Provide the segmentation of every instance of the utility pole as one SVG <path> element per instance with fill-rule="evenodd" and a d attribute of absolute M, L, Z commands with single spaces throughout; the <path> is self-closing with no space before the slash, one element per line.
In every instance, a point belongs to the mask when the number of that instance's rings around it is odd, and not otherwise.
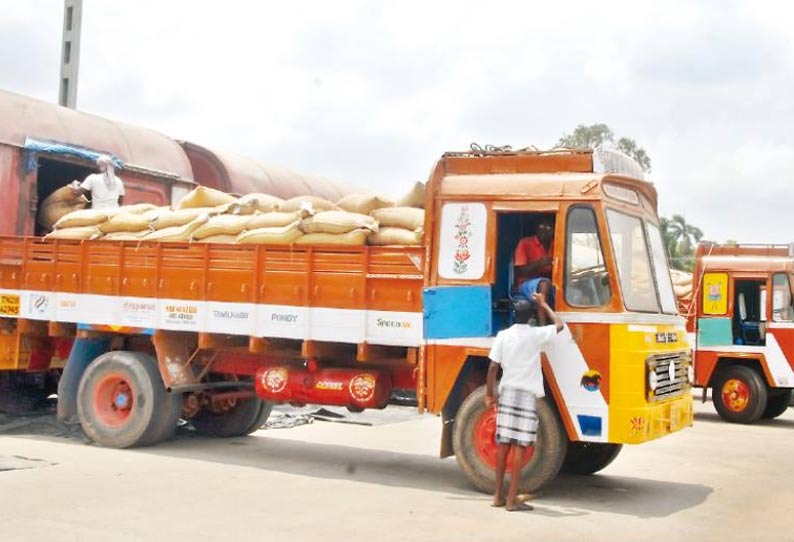
<path fill-rule="evenodd" d="M 64 11 L 59 94 L 59 104 L 74 109 L 76 104 L 78 80 L 82 9 L 82 0 L 64 0 Z"/>

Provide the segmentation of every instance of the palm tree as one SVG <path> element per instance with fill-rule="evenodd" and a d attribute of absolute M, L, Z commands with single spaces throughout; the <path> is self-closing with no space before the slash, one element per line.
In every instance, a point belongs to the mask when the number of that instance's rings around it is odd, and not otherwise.
<path fill-rule="evenodd" d="M 688 223 L 682 215 L 674 214 L 667 224 L 666 228 L 670 235 L 678 252 L 676 260 L 672 260 L 678 264 L 673 266 L 679 269 L 688 269 L 692 267 L 694 250 L 694 245 L 703 238 L 703 232 L 698 228 Z"/>
<path fill-rule="evenodd" d="M 678 256 L 677 241 L 670 228 L 671 220 L 665 217 L 661 217 L 659 227 L 666 254 L 669 262 L 673 262 Z"/>

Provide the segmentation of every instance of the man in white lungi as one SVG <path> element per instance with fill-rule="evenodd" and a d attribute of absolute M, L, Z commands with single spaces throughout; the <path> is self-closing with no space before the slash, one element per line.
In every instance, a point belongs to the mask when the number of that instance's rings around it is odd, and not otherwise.
<path fill-rule="evenodd" d="M 527 448 L 534 446 L 538 427 L 536 400 L 545 396 L 540 355 L 543 349 L 563 328 L 563 322 L 548 304 L 542 293 L 532 293 L 532 301 L 518 300 L 515 304 L 515 324 L 497 334 L 489 355 L 491 362 L 487 375 L 486 407 L 497 405 L 497 426 L 496 437 L 498 448 L 495 488 L 493 506 L 505 506 L 508 511 L 532 510 L 532 506 L 517 500 L 521 470 L 526 465 Z M 514 456 L 510 484 L 506 498 L 503 491 L 507 457 L 512 448 Z M 543 311 L 554 324 L 535 327 L 529 325 L 531 314 Z M 497 376 L 500 366 L 502 370 L 502 378 L 495 394 Z"/>
<path fill-rule="evenodd" d="M 91 199 L 91 209 L 114 209 L 122 205 L 125 193 L 125 189 L 123 183 L 115 174 L 112 158 L 106 155 L 102 155 L 95 160 L 100 173 L 88 175 L 82 183 L 75 180 L 71 186 L 75 193 L 80 195 L 89 194 Z"/>

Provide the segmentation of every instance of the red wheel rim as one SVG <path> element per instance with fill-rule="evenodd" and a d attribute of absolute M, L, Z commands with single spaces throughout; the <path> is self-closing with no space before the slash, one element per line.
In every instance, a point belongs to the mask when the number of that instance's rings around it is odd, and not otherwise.
<path fill-rule="evenodd" d="M 498 452 L 498 444 L 496 443 L 497 413 L 495 407 L 489 407 L 482 412 L 475 423 L 473 443 L 478 458 L 488 467 L 495 470 L 496 468 Z M 514 452 L 511 450 L 508 454 L 506 462 L 506 472 L 510 473 L 512 469 Z M 534 447 L 526 447 L 525 463 L 531 459 L 534 453 Z"/>
<path fill-rule="evenodd" d="M 93 403 L 94 411 L 101 422 L 109 427 L 117 427 L 127 422 L 131 416 L 134 403 L 134 389 L 123 375 L 113 373 L 105 376 L 95 385 L 93 396 Z"/>
<path fill-rule="evenodd" d="M 728 380 L 723 384 L 721 392 L 723 404 L 732 412 L 741 412 L 745 410 L 749 402 L 751 394 L 748 386 L 741 380 L 733 378 Z"/>

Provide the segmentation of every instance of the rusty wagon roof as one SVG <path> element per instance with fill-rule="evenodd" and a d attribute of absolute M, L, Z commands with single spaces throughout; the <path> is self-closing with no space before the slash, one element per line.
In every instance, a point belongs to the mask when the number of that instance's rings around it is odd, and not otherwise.
<path fill-rule="evenodd" d="M 346 195 L 357 193 L 368 193 L 369 191 L 317 175 L 300 173 L 290 169 L 231 152 L 212 149 L 187 141 L 179 141 L 191 160 L 201 158 L 211 164 L 211 175 L 219 177 L 214 183 L 200 178 L 200 173 L 196 172 L 196 181 L 202 184 L 211 185 L 228 192 L 242 194 L 257 192 L 266 193 L 286 199 L 297 196 L 308 195 L 315 195 L 331 201 L 336 201 Z"/>
<path fill-rule="evenodd" d="M 0 144 L 23 147 L 27 137 L 78 146 L 101 152 L 111 153 L 130 165 L 172 174 L 187 179 L 193 179 L 190 163 L 185 153 L 176 141 L 154 130 L 109 120 L 95 115 L 74 110 L 0 89 Z"/>

